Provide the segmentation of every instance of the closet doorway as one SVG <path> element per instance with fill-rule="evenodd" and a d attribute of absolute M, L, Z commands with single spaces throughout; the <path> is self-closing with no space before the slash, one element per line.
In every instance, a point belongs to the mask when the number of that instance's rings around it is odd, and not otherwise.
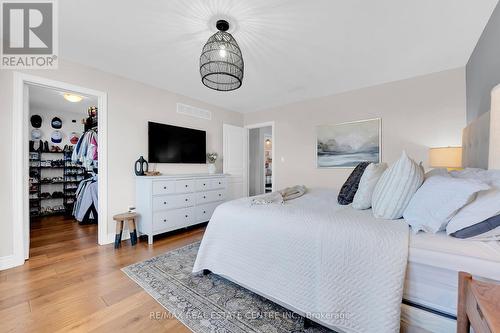
<path fill-rule="evenodd" d="M 108 243 L 106 219 L 107 195 L 105 188 L 107 163 L 106 159 L 104 134 L 106 118 L 106 95 L 100 92 L 45 79 L 16 73 L 14 94 L 18 111 L 14 124 L 17 130 L 14 134 L 14 152 L 13 165 L 24 166 L 14 168 L 14 197 L 22 198 L 14 211 L 14 254 L 17 266 L 30 257 L 30 251 L 34 255 L 44 254 L 45 249 L 53 250 L 60 246 Z"/>
<path fill-rule="evenodd" d="M 253 196 L 271 192 L 274 190 L 274 172 L 273 167 L 274 145 L 274 123 L 264 123 L 262 124 L 258 124 L 246 126 L 248 129 L 248 184 L 249 196 Z"/>

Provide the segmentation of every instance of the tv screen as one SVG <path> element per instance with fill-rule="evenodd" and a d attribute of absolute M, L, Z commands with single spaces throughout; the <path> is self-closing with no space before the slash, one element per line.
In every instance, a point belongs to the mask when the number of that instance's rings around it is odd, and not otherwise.
<path fill-rule="evenodd" d="M 148 122 L 148 152 L 149 162 L 154 163 L 191 163 L 202 164 L 206 163 L 206 133 L 205 131 L 186 128 L 156 123 L 152 122 Z"/>

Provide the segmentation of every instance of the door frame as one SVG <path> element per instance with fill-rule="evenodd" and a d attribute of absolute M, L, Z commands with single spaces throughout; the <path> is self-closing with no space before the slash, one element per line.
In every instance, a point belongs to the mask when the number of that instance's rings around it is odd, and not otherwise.
<path fill-rule="evenodd" d="M 271 127 L 272 129 L 272 157 L 273 164 L 272 171 L 272 177 L 271 175 L 272 183 L 272 192 L 277 191 L 276 184 L 276 169 L 275 165 L 276 161 L 275 157 L 276 146 L 275 142 L 276 138 L 275 127 L 275 121 L 270 121 L 266 122 L 245 125 L 244 127 L 248 133 L 250 129 L 253 129 L 265 127 Z M 247 172 L 247 183 L 249 184 L 250 179 L 249 172 Z M 246 151 L 249 152 L 249 148 L 250 140 L 247 141 L 248 146 Z M 247 195 L 249 195 L 249 186 L 247 186 L 248 191 Z M 250 159 L 248 155 L 248 164 Z M 247 168 L 248 170 L 248 165 Z"/>
<path fill-rule="evenodd" d="M 29 137 L 29 115 L 24 105 L 24 86 L 29 85 L 34 85 L 94 96 L 98 97 L 99 123 L 99 134 L 98 138 L 99 156 L 98 172 L 100 176 L 98 187 L 99 204 L 98 223 L 98 245 L 109 244 L 107 231 L 108 227 L 107 219 L 108 203 L 108 165 L 107 142 L 108 123 L 107 93 L 84 87 L 14 71 L 13 103 L 12 162 L 12 189 L 13 211 L 12 221 L 13 227 L 13 266 L 23 265 L 30 253 L 25 253 L 25 239 L 29 240 L 29 198 L 28 189 L 29 159 L 26 139 Z"/>

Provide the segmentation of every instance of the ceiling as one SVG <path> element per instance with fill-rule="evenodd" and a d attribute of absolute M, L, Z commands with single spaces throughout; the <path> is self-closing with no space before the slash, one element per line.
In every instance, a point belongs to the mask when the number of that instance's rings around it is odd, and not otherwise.
<path fill-rule="evenodd" d="M 80 94 L 79 95 L 83 97 L 83 101 L 74 103 L 64 99 L 63 94 L 67 91 L 61 91 L 50 88 L 47 88 L 39 86 L 29 86 L 29 100 L 31 110 L 38 109 L 48 110 L 58 112 L 68 112 L 79 113 L 86 116 L 88 107 L 97 105 L 98 99 L 94 96 L 87 96 Z"/>
<path fill-rule="evenodd" d="M 498 0 L 308 0 L 174 0 L 152 1 L 116 0 L 66 0 L 60 2 L 60 52 L 62 58 L 116 74 L 239 112 L 249 112 L 312 98 L 464 66 L 473 50 Z M 245 63 L 245 75 L 242 87 L 234 92 L 219 92 L 208 89 L 201 83 L 199 71 L 199 56 L 204 43 L 215 30 L 215 21 L 220 18 L 226 18 L 232 26 L 229 30 L 240 44 Z"/>

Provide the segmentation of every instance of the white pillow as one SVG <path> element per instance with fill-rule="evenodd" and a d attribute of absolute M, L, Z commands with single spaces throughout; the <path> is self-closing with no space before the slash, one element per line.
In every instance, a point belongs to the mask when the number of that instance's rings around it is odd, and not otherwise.
<path fill-rule="evenodd" d="M 462 179 L 444 176 L 432 176 L 421 186 L 411 200 L 403 215 L 405 219 L 415 233 L 421 230 L 426 232 L 435 233 L 444 229 L 449 221 L 456 213 L 461 208 L 475 198 L 475 194 L 480 191 L 489 189 L 488 185 L 478 180 L 470 179 Z"/>
<path fill-rule="evenodd" d="M 356 192 L 352 203 L 352 207 L 359 210 L 366 209 L 370 208 L 372 204 L 372 198 L 374 190 L 380 178 L 384 172 L 387 168 L 387 163 L 382 163 L 376 164 L 371 162 L 366 168 L 360 180 L 357 192 Z"/>
<path fill-rule="evenodd" d="M 425 180 L 426 180 L 431 177 L 436 176 L 450 176 L 449 172 L 444 168 L 435 168 L 425 173 Z"/>
<path fill-rule="evenodd" d="M 500 228 L 482 223 L 485 221 L 500 214 L 500 183 L 496 182 L 494 187 L 486 191 L 479 192 L 476 199 L 464 207 L 451 219 L 446 228 L 446 231 L 448 235 L 455 233 L 468 228 L 468 234 L 473 235 L 472 237 L 467 236 L 468 239 L 479 240 L 500 240 Z"/>
<path fill-rule="evenodd" d="M 401 157 L 397 162 L 384 172 L 376 186 L 373 194 L 372 201 L 373 215 L 378 218 L 391 219 L 397 219 L 401 218 L 406 207 L 414 194 L 421 185 L 424 179 L 424 173 L 423 168 L 407 156 L 406 152 L 403 152 Z"/>
<path fill-rule="evenodd" d="M 490 185 L 496 183 L 500 183 L 500 170 L 488 170 L 476 168 L 466 168 L 466 169 L 455 171 L 450 172 L 450 175 L 457 178 L 476 179 L 484 182 Z"/>

